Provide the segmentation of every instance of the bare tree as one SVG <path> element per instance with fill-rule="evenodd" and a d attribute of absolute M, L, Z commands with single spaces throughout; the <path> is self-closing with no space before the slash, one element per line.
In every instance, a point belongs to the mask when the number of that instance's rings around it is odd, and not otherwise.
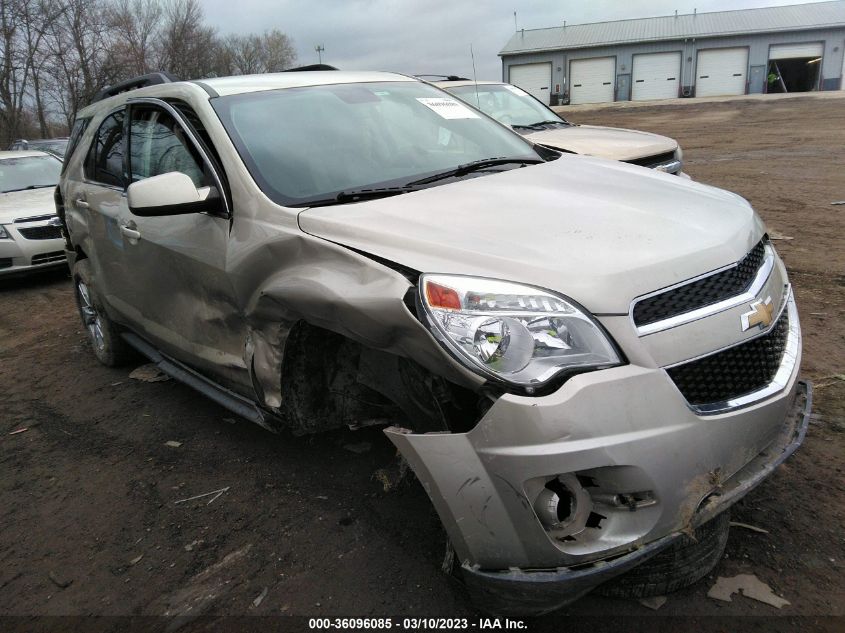
<path fill-rule="evenodd" d="M 197 0 L 169 0 L 165 6 L 163 27 L 160 36 L 160 49 L 159 66 L 183 79 L 201 78 L 215 73 L 214 65 L 218 43 L 215 31 L 212 27 L 205 25 L 201 6 Z"/>
<path fill-rule="evenodd" d="M 79 109 L 88 104 L 98 90 L 117 81 L 156 70 L 165 70 L 185 79 L 215 75 L 274 72 L 290 67 L 296 58 L 291 38 L 277 29 L 258 34 L 232 35 L 221 39 L 213 28 L 205 23 L 200 0 L 0 0 L 0 145 L 16 137 L 34 135 L 49 136 L 57 120 L 65 130 L 71 126 Z"/>
<path fill-rule="evenodd" d="M 49 70 L 49 89 L 54 103 L 69 127 L 72 123 L 78 110 L 89 102 L 98 90 L 120 78 L 121 74 L 120 63 L 111 56 L 111 32 L 104 4 L 101 0 L 64 0 L 65 11 L 54 23 L 50 40 L 53 61 Z"/>
<path fill-rule="evenodd" d="M 123 73 L 130 76 L 142 75 L 157 69 L 159 37 L 164 10 L 160 0 L 115 0 L 105 11 L 112 31 L 111 35 L 113 42 L 111 53 Z"/>
<path fill-rule="evenodd" d="M 250 74 L 270 72 L 278 72 L 292 66 L 296 59 L 296 55 L 292 42 L 288 36 L 277 29 L 273 29 L 262 34 L 230 35 L 221 43 L 217 66 L 217 71 L 221 74 Z"/>
<path fill-rule="evenodd" d="M 220 75 L 245 74 L 251 74 L 261 72 L 262 63 L 260 41 L 258 35 L 239 35 L 233 34 L 226 37 L 220 47 L 220 56 L 216 70 Z"/>
<path fill-rule="evenodd" d="M 261 37 L 264 65 L 263 72 L 279 72 L 291 67 L 296 61 L 297 57 L 292 39 L 287 35 L 277 29 L 273 29 L 264 33 Z"/>
<path fill-rule="evenodd" d="M 17 0 L 3 0 L 0 4 L 0 54 L 2 54 L 2 64 L 0 64 L 0 136 L 0 140 L 4 145 L 16 135 L 23 105 L 23 98 L 26 79 L 26 75 L 21 74 L 21 61 L 19 31 L 21 8 L 21 2 Z"/>
<path fill-rule="evenodd" d="M 0 51 L 2 55 L 2 65 L 0 65 L 0 131 L 3 144 L 19 135 L 31 72 L 33 46 L 39 38 L 32 18 L 38 11 L 35 0 L 3 0 L 0 4 Z"/>
<path fill-rule="evenodd" d="M 50 136 L 50 129 L 44 92 L 43 83 L 46 68 L 51 62 L 51 55 L 47 45 L 50 35 L 52 25 L 65 12 L 64 4 L 56 0 L 38 0 L 29 5 L 21 16 L 23 21 L 22 25 L 31 82 L 31 95 L 34 101 L 35 114 L 38 124 L 39 132 L 42 137 Z"/>

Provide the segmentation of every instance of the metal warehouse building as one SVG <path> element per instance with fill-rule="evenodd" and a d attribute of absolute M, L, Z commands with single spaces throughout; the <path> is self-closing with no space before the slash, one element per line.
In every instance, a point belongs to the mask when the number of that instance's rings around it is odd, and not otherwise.
<path fill-rule="evenodd" d="M 791 92 L 845 89 L 845 0 L 798 5 L 668 16 L 517 31 L 499 54 L 503 65 L 503 80 L 519 86 L 548 104 L 660 99 L 772 92 Z"/>

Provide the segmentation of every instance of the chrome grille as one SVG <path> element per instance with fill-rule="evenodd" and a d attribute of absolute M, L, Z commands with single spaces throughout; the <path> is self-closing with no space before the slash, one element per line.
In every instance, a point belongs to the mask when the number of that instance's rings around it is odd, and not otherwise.
<path fill-rule="evenodd" d="M 58 217 L 53 213 L 45 215 L 33 216 L 21 218 L 16 218 L 13 223 L 24 223 L 40 221 L 45 221 L 50 220 Z"/>
<path fill-rule="evenodd" d="M 31 265 L 36 265 L 61 262 L 66 260 L 66 255 L 64 251 L 54 251 L 33 256 L 31 260 Z"/>

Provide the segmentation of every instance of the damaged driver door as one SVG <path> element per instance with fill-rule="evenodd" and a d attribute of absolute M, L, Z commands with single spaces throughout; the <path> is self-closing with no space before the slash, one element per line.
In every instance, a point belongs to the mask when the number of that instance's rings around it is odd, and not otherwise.
<path fill-rule="evenodd" d="M 229 207 L 219 167 L 212 161 L 194 129 L 172 105 L 154 98 L 129 102 L 129 144 L 130 208 L 133 212 L 132 229 L 134 238 L 128 252 L 134 295 L 139 300 L 143 332 L 152 344 L 165 353 L 237 391 L 243 392 L 251 386 L 243 361 L 243 327 L 226 270 L 227 247 L 230 227 Z M 192 206 L 176 205 L 144 210 L 131 209 L 133 185 L 152 178 L 143 189 L 162 199 L 173 195 L 173 174 L 182 174 L 191 180 L 175 178 L 190 188 L 192 183 L 200 200 Z"/>

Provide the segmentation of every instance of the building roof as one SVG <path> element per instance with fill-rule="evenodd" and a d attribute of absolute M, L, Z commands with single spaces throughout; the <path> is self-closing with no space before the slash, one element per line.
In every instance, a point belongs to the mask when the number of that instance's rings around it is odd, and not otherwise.
<path fill-rule="evenodd" d="M 669 40 L 712 37 L 739 34 L 802 30 L 845 25 L 845 0 L 832 1 L 774 7 L 667 16 L 572 25 L 517 31 L 500 52 L 500 56 L 529 52 L 592 47 L 633 42 Z"/>

